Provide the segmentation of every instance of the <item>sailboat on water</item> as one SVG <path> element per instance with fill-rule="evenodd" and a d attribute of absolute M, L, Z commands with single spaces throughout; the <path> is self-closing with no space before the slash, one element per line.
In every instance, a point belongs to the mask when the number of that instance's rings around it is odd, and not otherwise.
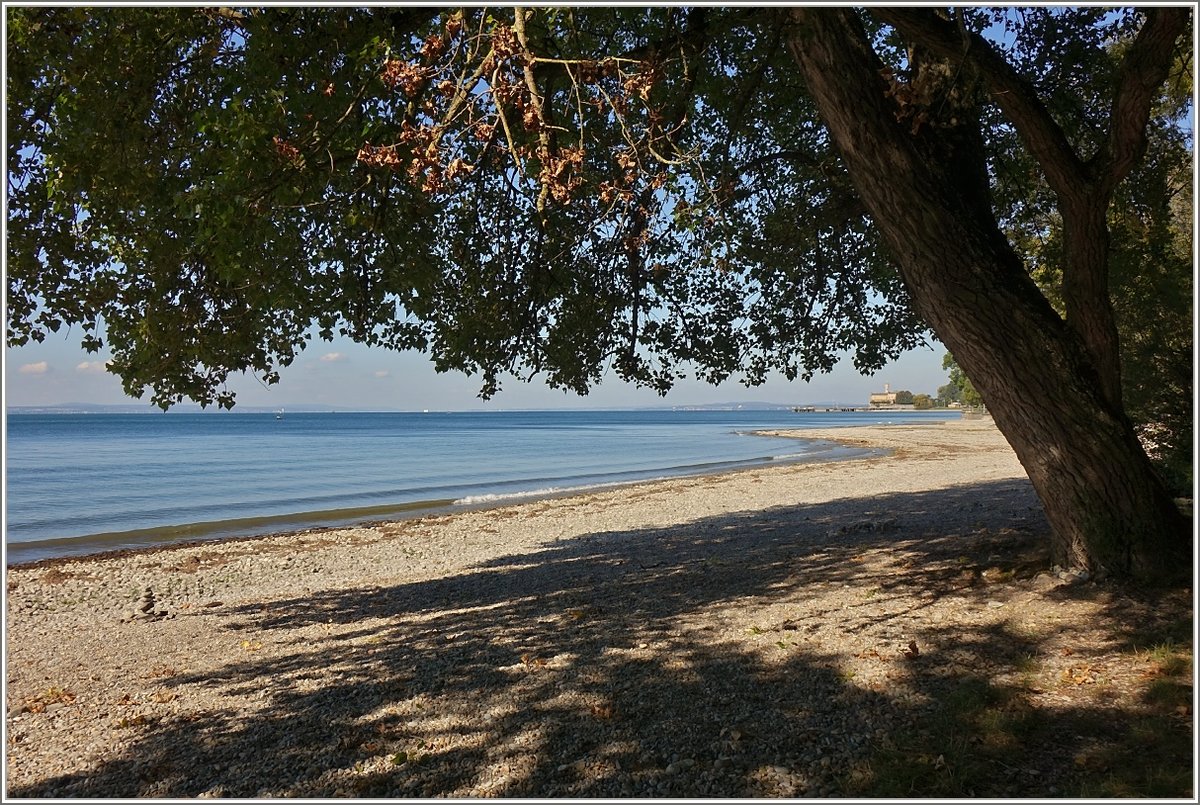
<path fill-rule="evenodd" d="M 284 409 L 280 408 L 275 414 L 275 420 L 282 420 L 284 413 Z"/>

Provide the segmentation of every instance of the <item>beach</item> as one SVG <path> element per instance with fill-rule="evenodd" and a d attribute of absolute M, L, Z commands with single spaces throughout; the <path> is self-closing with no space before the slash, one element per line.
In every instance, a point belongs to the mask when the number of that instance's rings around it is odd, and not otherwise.
<path fill-rule="evenodd" d="M 34 563 L 7 569 L 7 796 L 334 797 L 835 796 L 870 783 L 872 754 L 900 744 L 966 675 L 1015 686 L 1035 653 L 1039 678 L 1058 681 L 1084 665 L 1109 687 L 1100 700 L 1086 685 L 1041 684 L 1037 706 L 1065 712 L 1136 706 L 1137 657 L 1111 635 L 1130 620 L 1148 628 L 1177 616 L 1186 601 L 1140 598 L 1048 566 L 1048 527 L 1025 473 L 999 430 L 984 421 L 795 431 L 794 436 L 888 449 L 888 455 L 827 463 L 784 464 L 406 520 Z M 1073 769 L 1073 756 L 1041 752 L 1024 766 L 994 777 L 988 796 L 1070 795 L 1059 769 Z"/>

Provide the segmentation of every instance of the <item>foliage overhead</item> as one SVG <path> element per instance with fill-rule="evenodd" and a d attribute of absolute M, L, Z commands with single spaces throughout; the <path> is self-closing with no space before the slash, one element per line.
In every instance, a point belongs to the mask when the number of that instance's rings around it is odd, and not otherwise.
<path fill-rule="evenodd" d="M 19 344 L 65 326 L 82 325 L 89 349 L 107 345 L 131 395 L 149 387 L 164 406 L 185 397 L 229 406 L 226 377 L 247 370 L 271 383 L 312 336 L 347 335 L 366 344 L 429 350 L 439 369 L 483 373 L 485 396 L 496 392 L 502 374 L 542 374 L 554 385 L 583 392 L 611 366 L 620 376 L 666 391 L 689 360 L 714 382 L 740 370 L 752 384 L 774 369 L 794 378 L 828 370 L 845 350 L 868 372 L 924 336 L 790 69 L 771 15 L 723 9 L 562 9 L 515 15 L 511 10 L 281 9 L 248 10 L 27 8 L 9 11 L 9 342 Z"/>

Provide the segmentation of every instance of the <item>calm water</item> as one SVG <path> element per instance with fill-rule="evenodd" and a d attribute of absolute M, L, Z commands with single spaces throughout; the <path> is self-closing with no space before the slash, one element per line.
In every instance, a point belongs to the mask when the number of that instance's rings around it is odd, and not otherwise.
<path fill-rule="evenodd" d="M 162 542 L 268 532 L 373 519 L 607 486 L 652 478 L 714 472 L 768 462 L 830 460 L 863 453 L 827 443 L 750 435 L 754 429 L 820 427 L 958 418 L 958 414 L 898 412 L 803 414 L 787 412 L 657 411 L 607 411 L 287 414 L 281 421 L 271 414 L 18 414 L 7 417 L 6 548 L 9 563 Z"/>

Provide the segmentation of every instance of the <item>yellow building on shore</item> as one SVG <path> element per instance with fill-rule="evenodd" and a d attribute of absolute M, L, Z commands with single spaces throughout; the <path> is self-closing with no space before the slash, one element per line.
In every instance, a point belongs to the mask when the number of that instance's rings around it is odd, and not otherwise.
<path fill-rule="evenodd" d="M 896 405 L 896 393 L 890 391 L 890 384 L 885 383 L 883 393 L 872 393 L 869 397 L 869 405 L 873 406 Z"/>

